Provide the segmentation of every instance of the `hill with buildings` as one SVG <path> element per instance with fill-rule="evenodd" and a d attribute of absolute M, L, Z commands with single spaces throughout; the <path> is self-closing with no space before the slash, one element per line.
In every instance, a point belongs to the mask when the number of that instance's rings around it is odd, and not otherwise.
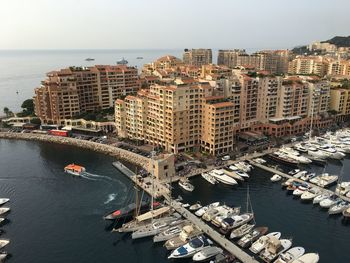
<path fill-rule="evenodd" d="M 328 40 L 317 42 L 312 43 L 328 43 L 336 46 L 337 48 L 342 47 L 350 47 L 350 36 L 336 36 Z M 310 54 L 314 52 L 316 50 L 310 50 L 310 45 L 303 45 L 295 47 L 292 50 L 293 53 L 298 54 Z"/>

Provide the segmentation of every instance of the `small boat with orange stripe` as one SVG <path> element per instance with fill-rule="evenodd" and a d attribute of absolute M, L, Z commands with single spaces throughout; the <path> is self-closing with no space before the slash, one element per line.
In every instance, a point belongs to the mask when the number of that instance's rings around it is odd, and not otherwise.
<path fill-rule="evenodd" d="M 73 163 L 74 164 L 71 164 L 67 165 L 64 169 L 65 172 L 76 176 L 82 176 L 80 175 L 86 171 L 85 167 L 78 165 L 77 165 Z"/>

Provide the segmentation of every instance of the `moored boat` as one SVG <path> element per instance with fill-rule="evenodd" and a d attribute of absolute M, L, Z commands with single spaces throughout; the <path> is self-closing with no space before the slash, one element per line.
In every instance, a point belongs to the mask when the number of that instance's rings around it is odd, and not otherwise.
<path fill-rule="evenodd" d="M 189 209 L 191 211 L 195 211 L 203 207 L 202 206 L 200 203 L 201 202 L 197 202 L 197 203 L 190 206 Z"/>
<path fill-rule="evenodd" d="M 264 249 L 267 244 L 268 240 L 270 240 L 270 238 L 275 238 L 279 239 L 281 235 L 281 233 L 279 232 L 272 232 L 270 233 L 262 236 L 257 240 L 253 243 L 249 249 L 252 253 L 257 254 Z"/>
<path fill-rule="evenodd" d="M 266 262 L 271 262 L 278 256 L 282 253 L 290 248 L 292 244 L 291 240 L 285 239 L 279 239 L 272 237 L 272 238 L 268 240 L 267 245 L 264 250 L 259 254 L 260 258 L 264 260 Z"/>
<path fill-rule="evenodd" d="M 266 234 L 268 230 L 268 227 L 259 227 L 255 228 L 249 233 L 243 236 L 237 243 L 237 244 L 243 248 L 247 248 L 261 236 Z"/>
<path fill-rule="evenodd" d="M 10 201 L 10 199 L 8 198 L 0 198 L 0 206 Z"/>
<path fill-rule="evenodd" d="M 136 208 L 141 213 L 143 213 L 149 211 L 151 205 L 147 202 L 143 201 L 139 204 L 141 206 L 137 207 L 136 203 L 132 203 L 126 206 L 108 213 L 103 217 L 106 220 L 115 220 L 121 218 L 128 218 L 132 216 L 136 213 Z M 161 204 L 158 202 L 153 202 L 153 208 L 158 208 Z"/>
<path fill-rule="evenodd" d="M 164 246 L 165 246 L 167 250 L 172 250 L 177 248 L 183 245 L 190 239 L 202 233 L 203 232 L 196 227 L 197 226 L 191 225 L 185 225 L 179 235 L 172 238 L 171 238 L 165 242 Z"/>
<path fill-rule="evenodd" d="M 10 243 L 10 240 L 6 239 L 0 239 L 0 249 L 1 249 L 6 246 L 6 245 Z"/>
<path fill-rule="evenodd" d="M 339 214 L 341 213 L 349 207 L 349 203 L 345 201 L 341 200 L 339 201 L 335 204 L 329 208 L 328 213 L 328 214 L 332 215 L 335 214 Z"/>
<path fill-rule="evenodd" d="M 224 251 L 220 248 L 215 246 L 209 246 L 204 248 L 199 252 L 197 252 L 197 253 L 193 255 L 193 261 L 204 261 L 216 256 L 217 255 L 223 252 Z"/>
<path fill-rule="evenodd" d="M 207 181 L 211 184 L 215 185 L 217 182 L 217 181 L 213 176 L 208 173 L 202 173 L 201 176 Z"/>
<path fill-rule="evenodd" d="M 240 238 L 244 235 L 251 231 L 255 225 L 256 224 L 245 224 L 240 227 L 236 229 L 232 230 L 232 231 L 230 235 L 230 239 L 233 239 Z"/>
<path fill-rule="evenodd" d="M 281 180 L 282 178 L 280 175 L 276 174 L 274 174 L 270 179 L 271 182 L 277 182 Z"/>
<path fill-rule="evenodd" d="M 209 174 L 213 176 L 216 180 L 222 183 L 229 185 L 236 185 L 238 184 L 236 180 L 229 176 L 224 173 L 223 171 L 219 170 L 212 170 Z"/>
<path fill-rule="evenodd" d="M 195 215 L 199 217 L 202 217 L 205 212 L 207 212 L 208 209 L 211 209 L 216 207 L 220 205 L 220 202 L 215 202 L 213 203 L 208 205 L 201 208 L 195 212 Z"/>
<path fill-rule="evenodd" d="M 178 183 L 181 188 L 187 191 L 192 192 L 194 190 L 194 186 L 190 183 L 188 179 L 180 179 Z"/>
<path fill-rule="evenodd" d="M 202 250 L 206 247 L 209 247 L 213 242 L 209 239 L 203 235 L 191 239 L 187 244 L 186 244 L 175 249 L 168 257 L 168 259 L 175 258 L 187 258 L 191 257 L 198 252 Z"/>
<path fill-rule="evenodd" d="M 10 210 L 10 208 L 8 207 L 0 207 L 0 215 L 3 215 L 9 212 Z"/>
<path fill-rule="evenodd" d="M 319 255 L 316 253 L 309 253 L 305 254 L 297 259 L 291 262 L 294 263 L 317 263 L 319 260 Z"/>
<path fill-rule="evenodd" d="M 238 227 L 252 220 L 254 216 L 252 213 L 244 213 L 246 214 L 236 215 L 232 216 L 224 219 L 221 225 L 221 229 L 219 231 L 224 234 L 227 234 L 230 230 Z"/>
<path fill-rule="evenodd" d="M 167 241 L 168 240 L 179 235 L 181 232 L 184 226 L 189 225 L 190 222 L 186 220 L 175 226 L 173 226 L 154 236 L 153 241 L 154 243 L 159 242 Z"/>
<path fill-rule="evenodd" d="M 275 263 L 290 263 L 295 260 L 302 256 L 305 252 L 305 249 L 302 247 L 294 247 L 281 254 L 280 255 L 278 259 L 273 262 Z"/>
<path fill-rule="evenodd" d="M 336 195 L 331 195 L 330 197 L 323 200 L 319 203 L 322 208 L 329 208 L 335 204 L 339 201 L 342 200 Z"/>
<path fill-rule="evenodd" d="M 313 203 L 314 204 L 318 204 L 323 200 L 330 197 L 331 195 L 331 194 L 327 192 L 323 192 L 325 193 L 322 193 L 318 195 L 315 198 L 314 196 Z"/>

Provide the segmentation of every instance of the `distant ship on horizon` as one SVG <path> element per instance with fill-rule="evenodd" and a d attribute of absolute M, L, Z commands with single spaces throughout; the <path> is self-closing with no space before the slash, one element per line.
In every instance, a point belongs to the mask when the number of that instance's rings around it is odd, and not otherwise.
<path fill-rule="evenodd" d="M 85 61 L 94 61 L 96 59 L 92 58 L 86 58 Z"/>
<path fill-rule="evenodd" d="M 139 56 L 135 59 L 143 59 L 143 57 L 141 56 Z"/>
<path fill-rule="evenodd" d="M 124 60 L 124 56 L 122 59 L 117 61 L 116 63 L 119 65 L 127 65 L 128 63 L 128 62 L 125 58 Z"/>

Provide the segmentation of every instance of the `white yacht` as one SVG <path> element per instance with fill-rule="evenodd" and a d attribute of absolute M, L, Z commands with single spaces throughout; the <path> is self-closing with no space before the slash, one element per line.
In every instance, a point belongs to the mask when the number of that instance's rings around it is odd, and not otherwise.
<path fill-rule="evenodd" d="M 298 144 L 294 145 L 294 148 L 298 151 L 303 153 L 307 153 L 308 152 L 307 148 L 306 148 L 301 144 Z"/>
<path fill-rule="evenodd" d="M 240 238 L 244 235 L 251 231 L 254 228 L 255 224 L 245 224 L 236 229 L 232 230 L 231 234 L 230 235 L 230 239 L 233 239 Z"/>
<path fill-rule="evenodd" d="M 240 161 L 242 162 L 239 162 L 235 163 L 235 166 L 241 170 L 245 172 L 250 172 L 252 168 L 252 166 L 251 165 L 246 163 L 247 162 Z"/>
<path fill-rule="evenodd" d="M 298 169 L 294 169 L 290 171 L 289 170 L 288 174 L 293 176 L 294 175 L 300 172 L 302 170 Z"/>
<path fill-rule="evenodd" d="M 274 174 L 270 179 L 270 181 L 275 182 L 277 182 L 281 180 L 282 178 L 280 175 L 276 174 Z"/>
<path fill-rule="evenodd" d="M 175 258 L 187 258 L 191 257 L 198 252 L 202 250 L 206 247 L 207 247 L 214 243 L 209 239 L 202 235 L 201 236 L 193 238 L 186 244 L 182 246 L 181 246 L 173 251 L 168 258 L 168 259 Z"/>
<path fill-rule="evenodd" d="M 300 179 L 305 181 L 309 181 L 310 180 L 316 176 L 316 173 L 306 173 L 306 174 L 301 176 Z"/>
<path fill-rule="evenodd" d="M 203 207 L 202 206 L 198 201 L 198 203 L 191 205 L 189 208 L 190 211 L 195 211 Z"/>
<path fill-rule="evenodd" d="M 319 203 L 322 208 L 329 208 L 334 205 L 339 201 L 342 200 L 336 195 L 331 195 L 330 197 L 323 200 Z"/>
<path fill-rule="evenodd" d="M 345 154 L 337 151 L 336 149 L 332 148 L 327 145 L 323 145 L 316 147 L 316 148 L 322 151 L 330 158 L 339 160 L 344 158 L 345 156 Z"/>
<path fill-rule="evenodd" d="M 223 219 L 223 223 L 222 221 L 220 232 L 225 233 L 225 234 L 230 230 L 238 227 L 252 220 L 254 216 L 252 213 L 244 213 L 246 214 L 236 215 Z"/>
<path fill-rule="evenodd" d="M 258 239 L 258 240 L 253 243 L 249 249 L 252 253 L 257 254 L 264 249 L 267 244 L 267 241 L 271 238 L 273 237 L 278 239 L 281 237 L 281 233 L 279 232 L 273 232 L 266 235 L 262 236 Z"/>
<path fill-rule="evenodd" d="M 215 216 L 211 221 L 211 223 L 217 227 L 221 227 L 221 225 L 224 219 L 231 216 L 235 215 L 239 215 L 240 213 L 240 207 L 236 207 L 230 208 L 232 207 L 227 207 L 227 209 L 222 211 L 219 215 Z"/>
<path fill-rule="evenodd" d="M 171 238 L 165 242 L 164 246 L 165 246 L 167 250 L 172 250 L 178 248 L 178 247 L 183 245 L 188 242 L 188 240 L 201 234 L 203 232 L 197 228 L 193 224 L 184 226 L 182 230 L 179 235 L 172 238 Z"/>
<path fill-rule="evenodd" d="M 237 244 L 243 248 L 247 248 L 261 236 L 266 234 L 268 230 L 268 227 L 259 227 L 255 228 L 249 233 L 243 236 L 237 243 Z"/>
<path fill-rule="evenodd" d="M 10 208 L 8 207 L 0 207 L 0 215 L 3 215 L 9 212 L 10 210 Z"/>
<path fill-rule="evenodd" d="M 225 174 L 231 177 L 237 181 L 244 181 L 244 177 L 243 179 L 240 175 L 237 174 L 241 171 L 238 171 L 240 170 L 234 171 L 228 168 L 224 168 L 223 170 Z"/>
<path fill-rule="evenodd" d="M 338 184 L 336 188 L 335 192 L 341 195 L 345 195 L 346 193 L 350 191 L 350 182 L 343 182 L 339 184 Z"/>
<path fill-rule="evenodd" d="M 318 195 L 315 197 L 314 196 L 313 203 L 314 204 L 318 204 L 323 200 L 330 197 L 331 195 L 330 193 L 324 192 L 326 193 L 322 193 Z"/>
<path fill-rule="evenodd" d="M 259 164 L 265 164 L 266 162 L 267 161 L 262 158 L 256 158 L 252 160 Z"/>
<path fill-rule="evenodd" d="M 159 242 L 166 241 L 180 234 L 184 226 L 189 225 L 189 221 L 186 220 L 181 223 L 175 226 L 173 226 L 154 236 L 153 241 L 154 243 Z"/>
<path fill-rule="evenodd" d="M 199 252 L 194 255 L 192 259 L 194 260 L 192 261 L 204 261 L 209 259 L 223 252 L 224 251 L 220 248 L 215 246 L 209 246 L 207 247 L 206 247 Z"/>
<path fill-rule="evenodd" d="M 341 200 L 339 201 L 335 204 L 329 208 L 328 213 L 328 214 L 332 215 L 333 214 L 339 214 L 341 213 L 349 207 L 349 203 L 345 201 Z"/>
<path fill-rule="evenodd" d="M 237 171 L 240 169 L 234 165 L 230 165 L 229 168 L 230 169 L 233 171 Z"/>
<path fill-rule="evenodd" d="M 310 182 L 315 184 L 321 187 L 327 187 L 331 185 L 337 181 L 338 180 L 338 176 L 336 175 L 329 175 L 328 173 L 324 173 L 322 174 L 311 179 L 310 178 Z"/>
<path fill-rule="evenodd" d="M 291 262 L 294 263 L 318 263 L 319 259 L 319 255 L 316 253 L 309 253 L 305 254 L 297 259 Z"/>
<path fill-rule="evenodd" d="M 307 186 L 302 185 L 300 186 L 299 186 L 294 190 L 292 194 L 295 196 L 301 196 L 305 191 L 309 190 L 309 187 Z"/>
<path fill-rule="evenodd" d="M 260 258 L 261 258 L 266 262 L 272 262 L 276 257 L 290 248 L 292 244 L 291 240 L 285 239 L 280 239 L 282 240 L 275 238 L 272 237 L 272 238 L 268 240 L 267 245 L 264 250 L 260 253 Z"/>
<path fill-rule="evenodd" d="M 233 208 L 229 207 L 225 205 L 223 205 L 210 209 L 209 209 L 203 214 L 202 219 L 208 222 L 212 221 L 216 216 L 227 215 L 228 213 L 233 214 L 233 213 L 237 214 L 237 209 L 239 214 L 240 208 Z"/>
<path fill-rule="evenodd" d="M 325 153 L 326 152 L 321 151 L 316 148 L 312 146 L 307 146 L 308 152 L 307 150 L 307 154 L 313 157 L 315 157 L 323 159 L 327 158 L 330 155 Z"/>
<path fill-rule="evenodd" d="M 0 206 L 10 201 L 10 199 L 8 198 L 0 198 Z"/>
<path fill-rule="evenodd" d="M 275 263 L 290 263 L 295 260 L 304 255 L 305 251 L 306 250 L 302 247 L 294 247 L 281 254 L 280 255 L 278 259 L 273 262 Z"/>
<path fill-rule="evenodd" d="M 308 172 L 309 171 L 304 171 L 306 170 L 302 171 L 301 171 L 293 175 L 294 178 L 299 178 L 306 175 Z"/>
<path fill-rule="evenodd" d="M 236 180 L 229 176 L 225 174 L 222 170 L 217 170 L 215 169 L 211 171 L 210 174 L 211 175 L 218 181 L 225 184 L 230 185 L 236 185 L 238 184 Z"/>
<path fill-rule="evenodd" d="M 235 173 L 242 178 L 247 179 L 250 177 L 246 172 L 240 171 L 236 171 Z"/>
<path fill-rule="evenodd" d="M 315 188 L 312 188 L 302 193 L 301 198 L 300 196 L 301 200 L 305 201 L 309 201 L 313 199 L 318 195 L 320 194 L 320 190 L 319 192 L 318 188 L 314 187 Z"/>
<path fill-rule="evenodd" d="M 194 190 L 194 186 L 190 183 L 188 179 L 182 180 L 184 179 L 180 179 L 178 183 L 181 188 L 187 191 L 192 192 Z"/>
<path fill-rule="evenodd" d="M 209 209 L 215 208 L 216 207 L 220 205 L 220 202 L 216 202 L 214 203 L 213 203 L 209 205 L 205 206 L 201 208 L 195 212 L 195 215 L 199 217 L 202 217 L 205 212 Z"/>
<path fill-rule="evenodd" d="M 208 173 L 202 173 L 201 176 L 207 181 L 211 184 L 215 185 L 217 182 L 217 181 L 213 176 Z"/>
<path fill-rule="evenodd" d="M 10 240 L 6 239 L 0 239 L 0 249 L 1 249 L 6 246 L 6 245 L 10 243 Z"/>

